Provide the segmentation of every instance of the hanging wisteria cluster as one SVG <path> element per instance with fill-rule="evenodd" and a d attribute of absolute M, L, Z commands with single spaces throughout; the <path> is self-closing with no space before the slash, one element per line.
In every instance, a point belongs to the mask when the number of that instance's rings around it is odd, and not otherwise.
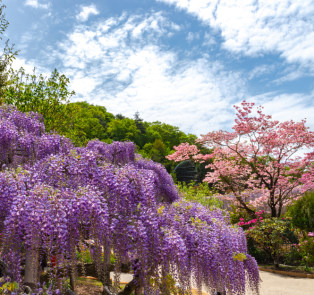
<path fill-rule="evenodd" d="M 18 111 L 13 106 L 1 106 L 0 111 L 0 169 L 3 169 L 7 166 L 15 168 L 19 165 L 27 163 L 32 165 L 37 160 L 41 159 L 47 156 L 47 155 L 67 152 L 74 147 L 70 140 L 57 134 L 50 134 L 44 133 L 45 129 L 41 115 L 31 112 L 26 114 Z"/>
<path fill-rule="evenodd" d="M 40 274 L 39 269 L 43 259 L 48 262 L 50 281 L 56 281 L 58 277 L 66 277 L 77 274 L 78 259 L 77 250 L 84 240 L 94 240 L 93 259 L 100 279 L 105 285 L 111 282 L 105 279 L 109 271 L 108 258 L 112 252 L 115 257 L 115 294 L 129 294 L 136 288 L 146 295 L 169 294 L 169 276 L 177 283 L 184 294 L 191 294 L 192 284 L 200 290 L 203 286 L 213 293 L 225 291 L 229 294 L 244 294 L 248 286 L 253 292 L 258 293 L 259 279 L 257 263 L 247 252 L 246 240 L 241 228 L 231 226 L 227 214 L 217 209 L 211 211 L 200 205 L 181 200 L 171 177 L 162 165 L 143 158 L 135 153 L 135 145 L 130 142 L 116 142 L 108 144 L 96 140 L 89 142 L 86 147 L 76 148 L 67 139 L 54 134 L 46 134 L 40 117 L 35 114 L 24 114 L 11 107 L 5 107 L 0 110 L 0 145 L 2 170 L 0 174 L 0 209 L 1 259 L 7 267 L 6 274 L 21 285 L 30 283 L 38 283 Z M 118 285 L 122 263 L 131 263 L 134 271 L 134 282 L 118 293 Z M 20 268 L 25 264 L 24 279 Z M 52 289 L 56 289 L 58 285 L 53 285 Z"/>

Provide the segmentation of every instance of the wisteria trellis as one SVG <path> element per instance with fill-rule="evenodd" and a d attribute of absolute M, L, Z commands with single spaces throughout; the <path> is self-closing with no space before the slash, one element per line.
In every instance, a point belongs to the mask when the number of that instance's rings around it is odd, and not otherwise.
<path fill-rule="evenodd" d="M 89 142 L 86 147 L 75 148 L 69 140 L 56 134 L 46 134 L 40 117 L 36 114 L 24 114 L 9 106 L 5 106 L 0 109 L 0 149 L 1 153 L 0 196 L 1 259 L 7 266 L 11 279 L 23 284 L 20 267 L 25 253 L 41 253 L 32 257 L 34 266 L 40 262 L 42 255 L 48 256 L 48 264 L 53 254 L 56 258 L 56 265 L 50 264 L 51 276 L 58 276 L 56 269 L 66 267 L 75 273 L 77 264 L 76 248 L 83 239 L 94 239 L 96 247 L 93 257 L 101 280 L 108 268 L 107 260 L 102 258 L 101 246 L 104 250 L 105 256 L 112 251 L 116 257 L 115 268 L 115 275 L 118 282 L 120 271 L 120 263 L 132 261 L 139 286 L 144 294 L 164 294 L 166 286 L 162 284 L 158 286 L 151 284 L 151 279 L 160 277 L 170 274 L 187 294 L 191 294 L 191 286 L 196 285 L 200 290 L 203 285 L 211 292 L 224 290 L 231 294 L 244 294 L 247 286 L 258 294 L 259 278 L 256 261 L 247 253 L 246 240 L 241 228 L 231 226 L 227 215 L 219 210 L 210 210 L 198 204 L 186 202 L 180 198 L 172 179 L 163 166 L 141 157 L 135 153 L 135 145 L 130 142 L 116 142 L 108 144 L 96 140 Z M 237 259 L 240 253 L 244 259 Z"/>

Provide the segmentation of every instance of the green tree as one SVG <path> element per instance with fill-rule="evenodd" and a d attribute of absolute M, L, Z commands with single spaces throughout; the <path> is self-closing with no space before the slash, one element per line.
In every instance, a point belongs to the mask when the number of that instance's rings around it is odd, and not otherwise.
<path fill-rule="evenodd" d="M 3 52 L 0 57 L 0 106 L 3 102 L 4 104 L 4 99 L 7 86 L 8 86 L 10 81 L 8 80 L 10 67 L 18 52 L 14 50 L 14 46 L 13 44 L 10 48 L 9 44 L 9 40 L 6 40 Z M 3 11 L 6 6 L 2 4 L 3 5 L 0 5 L 0 40 L 2 40 L 2 36 L 7 28 L 9 24 L 9 22 L 5 19 L 5 15 Z M 2 3 L 2 0 L 0 0 L 0 4 Z"/>
<path fill-rule="evenodd" d="M 177 146 L 181 143 L 186 142 L 193 144 L 197 138 L 198 137 L 192 134 L 185 134 L 184 132 L 180 131 L 178 127 L 156 121 L 157 122 L 147 123 L 147 130 L 148 136 L 152 137 L 154 139 L 149 141 L 152 142 L 157 138 L 154 138 L 155 136 L 159 136 L 158 140 L 159 139 L 161 139 L 164 144 L 172 150 L 173 146 Z"/>
<path fill-rule="evenodd" d="M 303 231 L 308 232 L 314 231 L 314 192 L 307 192 L 305 195 L 296 201 L 290 206 L 288 208 L 287 214 L 292 220 L 292 224 Z"/>
<path fill-rule="evenodd" d="M 117 114 L 116 116 L 115 114 L 115 119 L 117 119 L 121 120 L 127 118 L 121 114 Z"/>
<path fill-rule="evenodd" d="M 125 141 L 129 140 L 135 142 L 136 137 L 139 135 L 140 131 L 138 130 L 134 120 L 127 118 L 121 120 L 119 119 L 115 119 L 110 122 L 108 126 L 108 133 L 110 134 L 110 138 L 113 140 L 118 141 Z"/>
<path fill-rule="evenodd" d="M 100 140 L 108 141 L 109 135 L 107 131 L 109 123 L 114 119 L 114 115 L 108 112 L 106 108 L 102 106 L 95 106 L 86 102 L 77 102 L 72 104 L 78 108 L 78 112 L 77 116 L 79 117 L 79 129 L 83 130 L 87 139 L 89 140 L 97 138 Z"/>
<path fill-rule="evenodd" d="M 56 69 L 52 72 L 51 77 L 47 79 L 41 74 L 38 77 L 35 72 L 31 75 L 26 73 L 22 67 L 19 71 L 15 71 L 11 70 L 10 75 L 10 83 L 5 92 L 5 103 L 15 105 L 17 109 L 23 112 L 29 112 L 31 111 L 40 113 L 43 117 L 46 128 L 46 131 L 55 132 L 70 138 L 77 144 L 82 144 L 85 140 L 85 135 L 79 128 L 79 121 L 77 116 L 78 112 L 78 108 L 74 105 L 70 103 L 70 98 L 76 93 L 73 91 L 69 91 L 68 89 L 70 82 L 68 78 L 64 75 L 60 75 Z"/>
<path fill-rule="evenodd" d="M 150 159 L 151 159 L 156 162 L 162 163 L 167 153 L 167 149 L 165 145 L 162 141 L 161 139 L 155 139 L 154 143 L 146 143 L 143 149 Z"/>
<path fill-rule="evenodd" d="M 137 111 L 134 116 L 134 120 L 137 127 L 143 135 L 144 134 L 146 133 L 146 128 L 144 122 L 143 124 L 143 119 L 141 119 L 138 111 Z"/>

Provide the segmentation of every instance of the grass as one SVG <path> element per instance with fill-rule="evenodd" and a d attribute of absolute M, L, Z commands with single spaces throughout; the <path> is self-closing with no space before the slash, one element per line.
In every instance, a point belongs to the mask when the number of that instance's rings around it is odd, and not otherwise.
<path fill-rule="evenodd" d="M 102 283 L 99 281 L 95 280 L 82 277 L 78 277 L 80 278 L 77 278 L 76 283 L 78 284 L 87 285 L 98 286 L 102 286 Z"/>

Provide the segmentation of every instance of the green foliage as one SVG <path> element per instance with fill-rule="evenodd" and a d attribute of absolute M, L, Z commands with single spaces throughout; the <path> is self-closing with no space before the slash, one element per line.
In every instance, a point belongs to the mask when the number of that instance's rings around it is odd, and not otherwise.
<path fill-rule="evenodd" d="M 164 295 L 165 294 L 182 295 L 187 295 L 187 292 L 185 292 L 176 286 L 176 282 L 173 277 L 169 274 L 166 275 L 162 277 L 151 277 L 150 281 L 150 285 L 162 291 Z"/>
<path fill-rule="evenodd" d="M 299 266 L 302 262 L 302 256 L 300 252 L 298 250 L 295 244 L 291 244 L 290 246 L 284 254 L 283 257 L 283 261 L 285 265 L 295 266 Z"/>
<path fill-rule="evenodd" d="M 136 140 L 140 132 L 137 128 L 137 127 L 134 120 L 127 118 L 123 119 L 115 119 L 110 122 L 108 126 L 108 133 L 110 134 L 110 138 L 115 141 L 128 141 L 128 140 L 132 141 L 136 143 Z"/>
<path fill-rule="evenodd" d="M 242 209 L 237 207 L 232 204 L 230 205 L 232 210 L 230 213 L 230 218 L 231 224 L 238 224 L 240 222 L 240 218 L 245 219 L 243 220 L 248 221 L 252 219 L 252 216 L 248 214 L 247 210 Z"/>
<path fill-rule="evenodd" d="M 83 246 L 81 246 L 79 252 L 77 249 L 76 253 L 78 261 L 84 262 L 85 263 L 89 263 L 93 262 L 90 251 L 87 247 Z"/>
<path fill-rule="evenodd" d="M 211 207 L 222 208 L 223 203 L 222 202 L 222 201 L 218 199 L 213 196 L 216 192 L 215 190 L 210 188 L 207 183 L 201 183 L 197 185 L 196 186 L 194 182 L 192 182 L 188 184 L 184 183 L 178 183 L 178 187 L 179 191 L 183 198 L 189 201 L 191 201 L 199 203 L 207 207 Z"/>
<path fill-rule="evenodd" d="M 256 245 L 253 239 L 248 237 L 247 240 L 248 253 L 255 258 L 258 263 L 265 264 L 271 263 L 273 262 L 271 256 L 260 247 Z M 253 219 L 252 218 L 252 214 L 251 216 L 245 209 L 239 208 L 233 205 L 231 205 L 230 220 L 231 224 L 239 224 L 240 222 L 244 223 L 248 222 Z M 263 214 L 262 212 L 258 212 L 258 216 L 256 213 L 256 220 L 262 217 L 262 218 L 266 218 L 268 214 Z M 251 225 L 241 225 L 244 229 L 248 229 Z"/>
<path fill-rule="evenodd" d="M 146 133 L 146 128 L 144 122 L 143 124 L 143 119 L 140 118 L 139 112 L 136 112 L 134 116 L 134 120 L 138 130 L 140 130 L 141 133 L 144 134 Z"/>
<path fill-rule="evenodd" d="M 76 143 L 83 143 L 85 138 L 84 134 L 79 128 L 77 115 L 78 111 L 75 105 L 70 104 L 70 97 L 76 93 L 68 91 L 69 79 L 64 75 L 60 75 L 57 70 L 53 71 L 50 78 L 46 79 L 43 75 L 36 76 L 35 71 L 32 75 L 24 73 L 25 71 L 22 67 L 19 71 L 15 72 L 12 69 L 10 76 L 10 85 L 6 90 L 5 103 L 15 105 L 17 109 L 23 112 L 29 112 L 31 111 L 40 113 L 43 116 L 46 129 L 46 131 L 56 132 L 70 138 Z"/>
<path fill-rule="evenodd" d="M 105 107 L 101 106 L 95 106 L 86 102 L 77 102 L 70 104 L 77 109 L 77 114 L 78 122 L 76 128 L 83 131 L 85 136 L 87 140 L 98 138 L 99 140 L 108 141 L 110 135 L 107 133 L 108 125 L 114 118 L 114 115 L 108 112 Z"/>
<path fill-rule="evenodd" d="M 0 294 L 10 294 L 15 291 L 19 289 L 19 284 L 16 282 L 8 282 L 4 284 L 0 287 Z"/>
<path fill-rule="evenodd" d="M 163 162 L 165 157 L 167 154 L 168 150 L 164 143 L 163 143 L 161 139 L 155 139 L 154 143 L 146 143 L 143 149 L 149 158 L 156 162 Z"/>
<path fill-rule="evenodd" d="M 186 134 L 183 132 L 179 130 L 179 128 L 174 126 L 156 121 L 157 122 L 147 123 L 146 122 L 148 137 L 153 137 L 154 140 L 158 138 L 162 140 L 165 145 L 171 149 L 173 149 L 173 146 L 176 146 L 183 142 L 187 142 L 191 144 L 195 144 L 194 143 L 197 138 L 195 135 L 191 134 Z M 153 142 L 154 141 L 150 138 L 149 142 Z"/>
<path fill-rule="evenodd" d="M 301 239 L 299 244 L 297 246 L 297 250 L 302 257 L 302 264 L 303 264 L 308 267 L 313 266 L 314 266 L 314 237 L 312 234 L 311 236 L 307 234 Z"/>
<path fill-rule="evenodd" d="M 18 52 L 13 50 L 13 46 L 9 47 L 8 39 L 5 43 L 4 47 L 3 52 L 0 57 L 0 105 L 5 102 L 4 101 L 5 93 L 7 88 L 9 84 L 9 79 L 8 81 L 10 67 Z M 2 36 L 7 28 L 9 24 L 9 22 L 5 19 L 5 15 L 3 11 L 6 6 L 4 5 L 0 5 L 0 36 L 0 40 L 2 40 Z M 2 3 L 2 0 L 0 0 L 0 4 Z"/>
<path fill-rule="evenodd" d="M 307 232 L 314 231 L 314 192 L 308 192 L 301 198 L 295 202 L 290 206 L 288 208 L 287 216 L 290 216 L 292 220 L 292 224 L 296 227 L 302 230 Z"/>
<path fill-rule="evenodd" d="M 268 218 L 258 222 L 252 227 L 246 231 L 247 238 L 252 240 L 255 247 L 261 251 L 265 251 L 273 260 L 278 267 L 279 260 L 283 255 L 285 251 L 283 244 L 297 241 L 296 234 L 294 230 L 291 225 L 291 222 L 287 219 L 272 218 Z"/>
<path fill-rule="evenodd" d="M 156 162 L 162 163 L 170 173 L 173 170 L 176 164 L 166 159 L 165 156 L 171 153 L 173 146 L 178 145 L 183 142 L 187 142 L 192 143 L 196 138 L 196 136 L 191 134 L 186 135 L 186 134 L 179 130 L 179 128 L 171 125 L 159 122 L 155 122 L 149 123 L 142 120 L 137 112 L 134 117 L 134 119 L 127 118 L 120 114 L 114 116 L 110 114 L 110 116 L 104 138 L 116 141 L 124 141 L 129 140 L 134 142 L 137 146 L 138 150 L 137 152 L 145 158 L 149 158 Z M 101 140 L 105 140 L 99 137 Z"/>

